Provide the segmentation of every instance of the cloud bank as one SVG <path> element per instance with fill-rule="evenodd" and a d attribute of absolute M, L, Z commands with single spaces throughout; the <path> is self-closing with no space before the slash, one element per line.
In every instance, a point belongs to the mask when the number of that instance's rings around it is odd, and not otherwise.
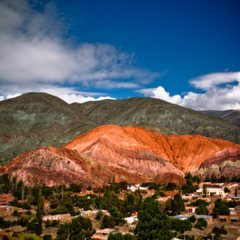
<path fill-rule="evenodd" d="M 56 14 L 56 10 L 53 4 L 47 4 L 42 12 L 38 11 L 25 0 L 4 0 L 0 2 L 0 44 L 1 48 L 0 57 L 0 93 L 5 99 L 8 94 L 24 93 L 31 91 L 37 92 L 44 88 L 46 93 L 53 88 L 60 89 L 64 86 L 82 86 L 87 88 L 92 86 L 102 88 L 134 88 L 139 87 L 139 84 L 149 83 L 160 75 L 157 73 L 153 73 L 147 70 L 140 69 L 133 66 L 133 60 L 134 54 L 118 50 L 114 45 L 98 43 L 93 44 L 85 43 L 78 45 L 62 39 L 60 29 L 65 28 L 57 21 Z M 74 96 L 81 95 L 81 92 L 74 91 L 63 94 L 65 96 L 70 95 L 65 99 L 75 99 Z M 68 87 L 68 91 L 76 89 L 72 87 Z M 85 91 L 84 96 L 92 96 Z M 119 79 L 124 80 L 124 82 L 119 83 Z M 100 93 L 99 95 L 105 95 Z"/>
<path fill-rule="evenodd" d="M 179 95 L 170 96 L 170 93 L 165 90 L 162 86 L 152 89 L 143 89 L 136 91 L 148 96 L 161 99 L 171 103 L 196 110 L 219 110 L 236 109 L 240 109 L 240 72 L 230 72 L 226 73 L 217 73 L 209 74 L 190 80 L 190 83 L 196 87 L 203 90 L 208 90 L 204 93 L 199 93 L 189 92 L 182 97 Z M 237 80 L 238 84 L 234 86 L 230 85 L 226 85 L 222 87 L 218 85 L 236 82 Z"/>

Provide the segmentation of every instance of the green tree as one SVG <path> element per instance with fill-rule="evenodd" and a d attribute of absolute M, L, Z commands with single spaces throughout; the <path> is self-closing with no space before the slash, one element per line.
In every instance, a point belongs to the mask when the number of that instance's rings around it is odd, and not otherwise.
<path fill-rule="evenodd" d="M 195 223 L 196 222 L 196 218 L 193 214 L 192 216 L 187 219 L 192 223 Z"/>
<path fill-rule="evenodd" d="M 207 195 L 207 185 L 204 184 L 203 187 L 203 197 L 206 197 Z"/>
<path fill-rule="evenodd" d="M 108 240 L 136 240 L 136 237 L 132 235 L 128 234 L 124 235 L 121 234 L 123 233 L 118 233 L 116 234 L 110 233 L 108 237 Z"/>
<path fill-rule="evenodd" d="M 90 219 L 84 218 L 81 216 L 78 217 L 71 220 L 73 221 L 71 223 L 67 223 L 60 225 L 60 226 L 57 233 L 57 239 L 62 240 L 79 240 L 90 239 L 93 234 L 95 233 L 95 229 L 93 229 L 92 224 Z"/>
<path fill-rule="evenodd" d="M 115 233 L 117 234 L 110 233 L 108 237 L 108 240 L 124 240 L 124 236 L 120 233 Z"/>
<path fill-rule="evenodd" d="M 96 215 L 96 220 L 102 220 L 104 216 L 104 213 L 100 210 L 99 210 Z"/>
<path fill-rule="evenodd" d="M 43 240 L 52 240 L 52 236 L 50 235 L 44 235 L 43 238 Z"/>
<path fill-rule="evenodd" d="M 181 212 L 185 211 L 185 207 L 184 200 L 183 200 L 181 195 L 179 193 L 174 196 L 174 201 L 178 203 L 179 203 L 179 207 Z"/>
<path fill-rule="evenodd" d="M 217 199 L 215 202 L 215 206 L 213 210 L 214 216 L 217 217 L 219 216 L 217 215 L 230 215 L 230 212 L 229 207 L 227 202 L 220 200 L 222 199 Z"/>
<path fill-rule="evenodd" d="M 208 215 L 209 212 L 205 205 L 201 204 L 203 205 L 198 206 L 195 211 L 197 211 L 195 212 L 199 215 Z"/>
<path fill-rule="evenodd" d="M 198 229 L 202 230 L 202 229 L 207 227 L 207 221 L 205 219 L 201 218 L 200 217 L 197 221 L 197 222 L 194 227 Z"/>
<path fill-rule="evenodd" d="M 37 203 L 37 212 L 36 216 L 39 221 L 42 222 L 42 217 L 44 213 L 44 197 L 43 197 L 41 188 L 40 186 L 39 191 Z"/>
<path fill-rule="evenodd" d="M 116 223 L 113 217 L 112 216 L 108 216 L 106 214 L 103 218 L 102 223 L 102 227 L 105 228 L 114 228 L 116 225 Z"/>
<path fill-rule="evenodd" d="M 231 191 L 226 187 L 225 186 L 224 191 L 225 193 L 229 193 Z"/>
<path fill-rule="evenodd" d="M 135 228 L 134 232 L 137 237 L 138 240 L 158 239 L 162 239 L 169 240 L 171 239 L 176 235 L 171 231 L 172 227 L 171 219 L 165 214 L 161 214 L 161 213 L 158 208 L 158 204 L 154 199 L 150 198 L 146 198 L 144 202 L 139 206 L 138 217 L 139 221 L 136 228 Z"/>

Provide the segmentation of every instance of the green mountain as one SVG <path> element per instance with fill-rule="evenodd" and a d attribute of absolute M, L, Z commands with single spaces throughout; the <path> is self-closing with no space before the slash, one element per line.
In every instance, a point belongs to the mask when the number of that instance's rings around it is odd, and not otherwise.
<path fill-rule="evenodd" d="M 208 110 L 206 111 L 201 111 L 201 112 L 211 116 L 215 116 L 226 120 L 230 122 L 239 127 L 240 127 L 240 110 L 230 110 L 220 111 L 212 110 Z"/>
<path fill-rule="evenodd" d="M 108 100 L 93 102 L 88 102 L 81 104 L 75 103 L 70 105 L 58 98 L 45 93 L 29 93 L 18 97 L 0 102 L 0 164 L 2 165 L 10 161 L 19 155 L 27 151 L 42 146 L 61 146 L 67 143 L 76 136 L 80 135 L 100 125 L 112 124 L 120 126 L 138 126 L 155 130 L 162 134 L 168 135 L 172 134 L 177 135 L 189 134 L 190 135 L 201 135 L 214 138 L 221 138 L 240 144 L 240 129 L 229 122 L 216 117 L 206 115 L 202 113 L 181 107 L 158 99 L 148 98 L 132 98 L 120 100 Z"/>

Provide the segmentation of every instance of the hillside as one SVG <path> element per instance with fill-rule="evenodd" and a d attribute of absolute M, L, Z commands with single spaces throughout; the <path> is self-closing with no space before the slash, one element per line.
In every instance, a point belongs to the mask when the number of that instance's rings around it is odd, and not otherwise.
<path fill-rule="evenodd" d="M 199 111 L 201 112 L 208 115 L 218 117 L 228 121 L 232 123 L 238 127 L 240 127 L 240 110 L 231 110 L 219 111 L 210 110 L 206 111 Z"/>
<path fill-rule="evenodd" d="M 157 99 L 149 98 L 132 98 L 120 100 L 107 100 L 95 102 L 88 102 L 81 104 L 75 103 L 70 105 L 58 98 L 45 93 L 29 93 L 18 97 L 0 102 L 0 161 L 1 165 L 10 161 L 21 154 L 25 152 L 40 146 L 50 146 L 59 147 L 67 143 L 75 137 L 101 125 L 112 124 L 119 126 L 138 126 L 154 130 L 165 135 L 182 135 L 186 134 L 191 135 L 201 135 L 214 138 L 220 138 L 231 141 L 236 143 L 240 143 L 240 129 L 227 121 L 214 117 L 210 116 Z"/>
<path fill-rule="evenodd" d="M 235 172 L 240 172 L 240 167 L 235 163 L 239 161 L 240 155 L 233 154 L 234 151 L 240 152 L 240 145 L 225 140 L 217 139 L 213 139 L 201 136 L 192 136 L 188 135 L 180 136 L 164 136 L 155 131 L 137 127 L 120 127 L 112 125 L 108 125 L 95 128 L 88 132 L 73 139 L 72 141 L 60 148 L 52 147 L 40 147 L 22 154 L 11 162 L 0 168 L 0 173 L 10 173 L 13 175 L 17 175 L 19 179 L 23 179 L 27 184 L 32 185 L 35 179 L 50 186 L 64 181 L 67 183 L 81 183 L 86 187 L 90 185 L 100 185 L 108 183 L 114 176 L 116 181 L 125 181 L 139 183 L 151 181 L 170 181 L 181 182 L 185 173 L 189 171 L 193 173 L 206 173 L 211 172 L 212 161 L 208 160 L 221 151 L 231 152 L 235 157 L 230 158 L 226 157 L 213 163 L 220 166 L 227 158 L 229 164 L 236 167 L 229 168 L 225 175 L 231 175 Z"/>

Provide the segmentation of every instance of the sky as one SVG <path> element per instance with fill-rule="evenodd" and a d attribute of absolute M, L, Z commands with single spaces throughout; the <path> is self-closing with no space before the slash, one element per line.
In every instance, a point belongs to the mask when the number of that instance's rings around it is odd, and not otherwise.
<path fill-rule="evenodd" d="M 132 97 L 149 97 L 161 99 L 178 105 L 196 110 L 215 110 L 240 109 L 240 33 L 239 29 L 240 17 L 240 1 L 236 0 L 189 1 L 183 0 L 157 1 L 133 0 L 129 1 L 121 0 L 70 0 L 45 1 L 31 0 L 0 0 L 0 100 L 12 98 L 28 92 L 46 92 L 61 98 L 68 103 L 112 99 L 122 99 Z"/>

